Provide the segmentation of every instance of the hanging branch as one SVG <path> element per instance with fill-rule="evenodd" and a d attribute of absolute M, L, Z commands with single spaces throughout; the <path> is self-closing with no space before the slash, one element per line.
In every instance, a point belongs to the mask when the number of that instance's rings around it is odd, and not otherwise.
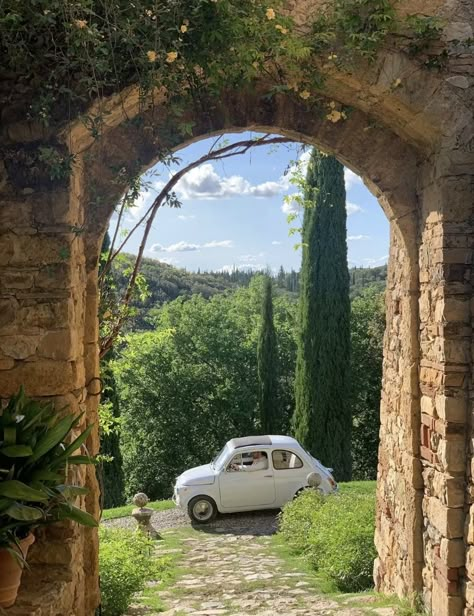
<path fill-rule="evenodd" d="M 127 235 L 121 244 L 114 252 L 110 252 L 106 263 L 100 275 L 101 286 L 113 262 L 135 231 L 146 221 L 145 227 L 135 262 L 121 303 L 122 311 L 118 317 L 110 333 L 100 341 L 100 359 L 104 356 L 112 346 L 120 332 L 126 317 L 126 309 L 131 301 L 136 281 L 142 261 L 145 248 L 154 220 L 159 209 L 169 198 L 178 182 L 190 171 L 206 162 L 217 160 L 221 160 L 245 153 L 253 147 L 289 143 L 291 139 L 284 137 L 270 137 L 266 135 L 261 138 L 240 141 L 215 150 L 213 149 L 220 138 L 219 137 L 208 152 L 197 160 L 192 162 L 173 175 L 161 190 L 149 208 Z"/>

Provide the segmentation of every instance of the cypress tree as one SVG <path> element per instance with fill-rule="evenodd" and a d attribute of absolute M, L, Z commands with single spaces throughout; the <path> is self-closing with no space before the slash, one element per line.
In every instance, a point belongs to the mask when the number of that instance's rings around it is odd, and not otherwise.
<path fill-rule="evenodd" d="M 350 317 L 349 276 L 347 260 L 345 190 L 343 166 L 333 157 L 324 155 L 313 149 L 307 173 L 305 198 L 313 204 L 305 209 L 302 229 L 303 251 L 299 313 L 298 349 L 295 384 L 295 398 L 296 406 L 294 420 L 295 436 L 308 450 L 324 464 L 335 469 L 337 480 L 349 480 L 351 476 L 351 422 L 349 371 L 350 367 Z"/>
<path fill-rule="evenodd" d="M 257 350 L 258 390 L 258 409 L 263 434 L 275 434 L 280 426 L 278 398 L 278 353 L 276 333 L 273 320 L 272 282 L 270 277 L 266 276 L 263 287 L 261 321 L 258 339 Z"/>

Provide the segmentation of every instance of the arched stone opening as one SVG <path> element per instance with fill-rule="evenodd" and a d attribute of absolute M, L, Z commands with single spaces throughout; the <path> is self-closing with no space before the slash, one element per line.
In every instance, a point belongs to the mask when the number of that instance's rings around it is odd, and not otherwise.
<path fill-rule="evenodd" d="M 474 527 L 471 521 L 472 484 L 471 463 L 472 362 L 473 214 L 472 181 L 473 167 L 472 101 L 460 77 L 469 72 L 466 58 L 451 62 L 445 75 L 422 70 L 401 53 L 385 51 L 374 65 L 357 67 L 350 75 L 327 69 L 326 100 L 354 106 L 346 121 L 333 124 L 319 111 L 288 97 L 263 98 L 264 84 L 247 91 L 228 93 L 211 109 L 189 110 L 196 140 L 212 133 L 252 129 L 283 134 L 328 150 L 363 177 L 380 202 L 392 225 L 387 307 L 376 542 L 379 555 L 375 574 L 379 590 L 401 594 L 420 591 L 435 616 L 474 614 Z M 16 154 L 40 146 L 44 137 L 29 125 L 7 124 L 2 128 L 2 153 L 5 163 L 0 168 L 0 190 L 3 202 L 0 212 L 0 396 L 6 398 L 24 384 L 30 395 L 52 398 L 61 406 L 68 403 L 72 411 L 86 410 L 86 422 L 95 421 L 99 387 L 97 347 L 97 264 L 99 248 L 111 211 L 124 187 L 114 181 L 115 170 L 137 162 L 143 171 L 155 162 L 161 147 L 181 147 L 188 142 L 177 134 L 158 97 L 153 108 L 140 114 L 137 93 L 132 89 L 108 103 L 110 112 L 102 138 L 95 143 L 79 121 L 58 136 L 77 157 L 70 184 L 59 186 L 24 178 L 18 171 Z M 93 531 L 68 527 L 51 530 L 32 553 L 33 571 L 41 571 L 40 577 L 27 576 L 27 593 L 10 613 L 92 615 L 97 604 L 97 539 Z M 448 20 L 469 25 L 473 8 L 461 1 L 441 4 Z M 92 490 L 84 505 L 97 514 L 97 486 L 93 471 L 88 469 L 86 481 Z M 418 10 L 432 11 L 434 3 L 418 2 Z M 96 433 L 89 441 L 91 451 L 98 450 Z M 297 2 L 293 10 L 304 15 L 305 5 Z M 397 78 L 403 79 L 403 88 L 392 87 Z"/>

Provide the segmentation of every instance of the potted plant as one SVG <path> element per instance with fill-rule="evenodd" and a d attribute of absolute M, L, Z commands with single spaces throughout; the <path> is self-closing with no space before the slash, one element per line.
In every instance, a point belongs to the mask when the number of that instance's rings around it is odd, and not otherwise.
<path fill-rule="evenodd" d="M 81 420 L 81 416 L 64 415 L 54 411 L 52 404 L 44 404 L 28 398 L 21 389 L 19 393 L 12 397 L 0 416 L 0 607 L 9 607 L 15 603 L 28 548 L 34 541 L 33 529 L 41 525 L 47 525 L 67 519 L 89 526 L 97 526 L 97 522 L 91 515 L 74 505 L 75 498 L 88 492 L 86 488 L 69 483 L 70 465 L 91 463 L 95 461 L 87 455 L 77 455 L 77 450 L 84 444 L 92 429 L 91 425 L 73 439 L 71 433 Z"/>

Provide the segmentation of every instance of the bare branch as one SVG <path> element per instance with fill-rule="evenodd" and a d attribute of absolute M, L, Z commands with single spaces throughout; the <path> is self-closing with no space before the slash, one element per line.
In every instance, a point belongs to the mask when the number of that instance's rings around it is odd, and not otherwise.
<path fill-rule="evenodd" d="M 144 215 L 140 219 L 114 253 L 110 254 L 107 262 L 108 270 L 113 261 L 121 251 L 137 228 L 146 221 L 145 228 L 134 265 L 122 301 L 123 306 L 128 307 L 132 298 L 133 291 L 143 257 L 144 250 L 155 218 L 158 210 L 176 185 L 188 172 L 206 162 L 214 160 L 221 160 L 245 153 L 251 148 L 261 146 L 288 143 L 291 139 L 284 137 L 272 137 L 265 135 L 261 138 L 236 142 L 213 151 L 212 150 L 186 166 L 172 176 L 162 189 Z M 119 334 L 126 317 L 125 310 L 118 318 L 109 335 L 100 343 L 100 357 L 102 358 L 111 347 Z M 104 276 L 105 267 L 101 275 Z"/>

